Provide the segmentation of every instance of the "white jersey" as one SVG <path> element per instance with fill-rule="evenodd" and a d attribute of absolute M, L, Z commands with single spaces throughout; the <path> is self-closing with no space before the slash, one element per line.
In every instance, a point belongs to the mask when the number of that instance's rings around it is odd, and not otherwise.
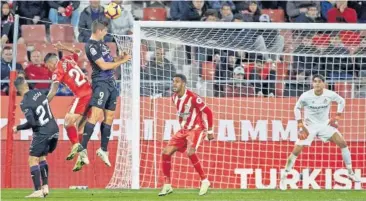
<path fill-rule="evenodd" d="M 319 96 L 315 94 L 314 89 L 308 91 L 303 93 L 298 100 L 296 104 L 294 109 L 295 115 L 296 120 L 301 120 L 301 109 L 304 108 L 304 116 L 305 124 L 309 126 L 316 124 L 329 124 L 329 113 L 333 101 L 338 102 L 337 113 L 341 113 L 345 106 L 345 100 L 335 92 L 330 90 L 324 89 L 323 94 Z"/>

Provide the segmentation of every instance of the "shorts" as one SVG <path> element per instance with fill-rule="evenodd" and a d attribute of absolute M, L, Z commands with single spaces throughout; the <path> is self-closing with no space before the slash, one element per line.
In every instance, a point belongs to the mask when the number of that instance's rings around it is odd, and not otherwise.
<path fill-rule="evenodd" d="M 74 114 L 79 114 L 84 116 L 87 112 L 90 103 L 91 97 L 92 99 L 92 94 L 89 95 L 81 97 L 74 98 L 71 105 L 70 106 L 69 113 Z"/>
<path fill-rule="evenodd" d="M 32 156 L 37 157 L 46 156 L 49 154 L 47 153 L 52 153 L 56 148 L 59 134 L 57 133 L 50 135 L 39 134 L 35 133 L 33 136 L 33 137 L 29 150 L 29 155 Z"/>
<path fill-rule="evenodd" d="M 114 111 L 115 111 L 116 107 L 117 98 L 119 95 L 119 93 L 116 87 L 111 83 L 103 81 L 97 81 L 93 82 L 93 94 L 92 99 L 90 105 L 93 106 L 103 109 Z"/>
<path fill-rule="evenodd" d="M 170 140 L 168 144 L 168 146 L 173 146 L 177 147 L 178 151 L 183 153 L 184 151 L 185 153 L 186 149 L 191 147 L 196 149 L 197 150 L 199 146 L 206 136 L 204 130 L 200 129 L 196 130 L 181 130 L 176 133 Z"/>
<path fill-rule="evenodd" d="M 329 125 L 324 125 L 314 124 L 316 125 L 306 126 L 306 127 L 309 132 L 309 135 L 307 139 L 303 140 L 298 139 L 295 144 L 298 145 L 306 146 L 310 146 L 315 137 L 319 137 L 323 142 L 326 142 L 336 133 L 340 134 L 339 130 Z"/>

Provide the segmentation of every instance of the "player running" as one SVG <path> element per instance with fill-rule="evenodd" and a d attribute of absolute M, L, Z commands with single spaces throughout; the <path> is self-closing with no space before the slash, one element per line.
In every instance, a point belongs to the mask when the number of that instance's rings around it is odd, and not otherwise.
<path fill-rule="evenodd" d="M 92 85 L 93 95 L 90 103 L 91 109 L 91 114 L 85 125 L 82 142 L 82 147 L 85 149 L 80 153 L 80 157 L 75 166 L 78 170 L 84 164 L 83 160 L 87 159 L 87 155 L 86 151 L 88 142 L 94 130 L 95 125 L 104 115 L 104 119 L 100 126 L 101 136 L 101 148 L 97 149 L 97 154 L 107 166 L 111 166 L 108 156 L 107 148 L 111 131 L 111 126 L 113 122 L 117 98 L 119 93 L 116 87 L 116 83 L 114 79 L 114 69 L 130 60 L 130 56 L 126 55 L 114 58 L 110 55 L 110 51 L 107 45 L 103 41 L 104 36 L 107 34 L 107 24 L 106 24 L 97 20 L 93 22 L 91 27 L 92 33 L 90 40 L 85 45 L 85 52 L 91 64 L 93 72 L 92 73 Z"/>
<path fill-rule="evenodd" d="M 338 128 L 338 122 L 345 106 L 345 100 L 335 92 L 325 89 L 324 77 L 320 75 L 315 75 L 312 80 L 313 82 L 313 89 L 303 93 L 298 100 L 294 109 L 295 117 L 298 122 L 299 134 L 299 138 L 296 142 L 293 150 L 287 160 L 285 171 L 281 178 L 280 188 L 285 191 L 286 187 L 285 181 L 289 172 L 292 168 L 298 155 L 300 154 L 304 146 L 310 146 L 315 137 L 317 136 L 322 139 L 323 143 L 328 141 L 333 142 L 338 145 L 336 146 L 341 147 L 342 157 L 348 171 L 349 178 L 356 182 L 360 182 L 360 180 L 354 173 L 352 169 L 351 156 L 349 149 L 342 135 L 337 128 Z M 333 101 L 338 102 L 337 114 L 333 119 L 329 119 L 330 108 Z M 301 112 L 302 107 L 304 110 L 304 118 L 305 122 L 302 121 Z"/>
<path fill-rule="evenodd" d="M 200 144 L 205 138 L 207 133 L 208 140 L 213 140 L 213 115 L 211 110 L 198 95 L 186 88 L 186 77 L 182 74 L 176 74 L 173 78 L 173 93 L 172 100 L 178 111 L 179 122 L 182 129 L 175 134 L 164 149 L 162 155 L 162 168 L 165 179 L 165 183 L 159 195 L 162 196 L 172 193 L 173 191 L 171 184 L 171 177 L 170 173 L 171 165 L 171 157 L 176 151 L 183 152 L 187 151 L 188 158 L 191 160 L 193 166 L 198 173 L 201 179 L 201 186 L 199 195 L 203 195 L 207 193 L 210 183 L 202 168 L 201 164 L 196 154 L 195 154 Z M 207 121 L 208 127 L 206 128 L 203 117 L 203 113 L 207 115 Z"/>
<path fill-rule="evenodd" d="M 65 57 L 59 60 L 57 54 L 52 53 L 48 53 L 45 57 L 44 61 L 46 65 L 53 74 L 52 78 L 53 82 L 49 93 L 47 97 L 50 102 L 53 99 L 57 92 L 60 83 L 65 84 L 73 93 L 75 97 L 72 103 L 68 112 L 65 117 L 65 121 L 64 125 L 68 136 L 73 146 L 70 153 L 65 160 L 72 160 L 77 153 L 79 151 L 83 150 L 78 138 L 78 133 L 77 124 L 81 129 L 83 125 L 78 125 L 85 114 L 86 116 L 87 109 L 89 105 L 90 100 L 92 96 L 92 92 L 91 85 L 84 73 L 81 70 L 76 63 L 81 53 L 81 51 L 77 49 L 71 48 L 65 46 L 60 43 L 54 45 L 57 49 L 69 51 L 74 54 Z M 87 164 L 90 162 L 86 159 L 84 162 Z"/>
<path fill-rule="evenodd" d="M 12 127 L 14 132 L 15 132 L 32 128 L 33 132 L 33 137 L 29 151 L 29 157 L 28 161 L 29 163 L 31 176 L 33 181 L 35 191 L 25 198 L 34 198 L 47 196 L 49 192 L 48 183 L 48 171 L 49 167 L 46 160 L 47 153 L 51 153 L 56 149 L 59 129 L 57 124 L 50 109 L 48 100 L 45 94 L 39 90 L 29 90 L 29 87 L 24 77 L 18 77 L 14 82 L 15 87 L 23 99 L 20 104 L 21 109 L 28 121 L 24 124 Z M 41 178 L 42 180 L 42 187 L 41 184 Z"/>

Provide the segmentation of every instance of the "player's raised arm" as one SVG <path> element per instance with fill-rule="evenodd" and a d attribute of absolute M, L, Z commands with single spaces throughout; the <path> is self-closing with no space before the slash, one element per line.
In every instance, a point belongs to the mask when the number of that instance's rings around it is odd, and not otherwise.
<path fill-rule="evenodd" d="M 56 49 L 63 51 L 61 50 L 63 50 L 67 51 L 71 53 L 76 54 L 79 56 L 82 54 L 82 50 L 81 50 L 77 48 L 70 47 L 65 45 L 60 42 L 57 43 L 53 45 Z"/>
<path fill-rule="evenodd" d="M 58 57 L 56 54 L 52 53 L 49 53 L 45 56 L 44 61 L 44 62 L 47 68 L 52 72 L 53 72 L 52 78 L 53 82 L 51 86 L 50 90 L 47 96 L 48 101 L 51 102 L 52 98 L 53 99 L 57 92 L 59 85 L 60 80 L 62 80 L 64 73 L 62 70 L 57 68 L 57 65 L 62 65 L 57 63 L 59 63 L 59 61 Z"/>
<path fill-rule="evenodd" d="M 59 83 L 58 81 L 54 81 L 54 83 L 53 81 L 49 92 L 47 96 L 48 101 L 51 102 L 54 97 L 55 96 L 57 92 L 59 87 Z"/>

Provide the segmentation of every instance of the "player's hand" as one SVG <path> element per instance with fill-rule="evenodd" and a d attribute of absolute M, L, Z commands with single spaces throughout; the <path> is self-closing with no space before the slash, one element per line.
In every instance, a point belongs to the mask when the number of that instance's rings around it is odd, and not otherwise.
<path fill-rule="evenodd" d="M 213 134 L 207 134 L 207 137 L 209 141 L 213 140 L 214 138 Z"/>
<path fill-rule="evenodd" d="M 13 132 L 16 133 L 17 131 L 17 127 L 15 126 L 13 126 Z"/>
<path fill-rule="evenodd" d="M 307 129 L 303 124 L 304 123 L 298 123 L 298 137 L 300 140 L 304 140 L 308 138 L 307 137 L 309 136 L 309 133 Z"/>
<path fill-rule="evenodd" d="M 64 48 L 64 47 L 60 41 L 57 43 L 52 45 L 58 50 L 60 50 Z"/>
<path fill-rule="evenodd" d="M 338 122 L 339 118 L 337 117 L 333 118 L 332 118 L 329 123 L 328 125 L 329 125 L 335 128 L 338 128 Z"/>

